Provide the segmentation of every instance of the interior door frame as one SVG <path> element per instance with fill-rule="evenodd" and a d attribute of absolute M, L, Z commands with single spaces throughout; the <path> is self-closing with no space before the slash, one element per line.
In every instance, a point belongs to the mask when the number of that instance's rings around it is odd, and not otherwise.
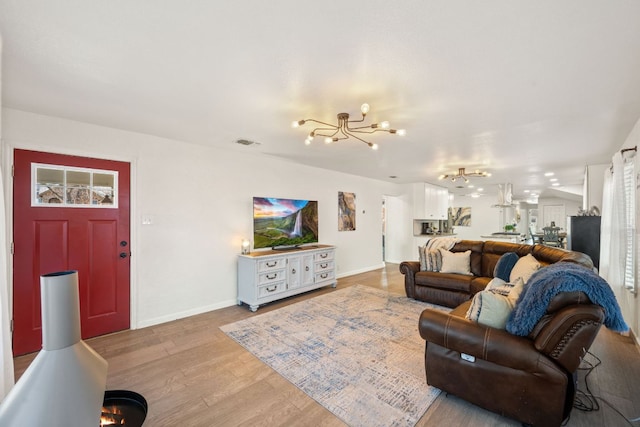
<path fill-rule="evenodd" d="M 130 330 L 138 329 L 138 309 L 137 252 L 139 231 L 137 217 L 137 159 L 121 155 L 96 153 L 69 149 L 56 146 L 45 146 L 23 143 L 12 143 L 8 141 L 2 140 L 2 170 L 5 187 L 6 218 L 7 254 L 7 281 L 9 301 L 9 311 L 10 319 L 13 319 L 13 256 L 11 249 L 13 238 L 13 176 L 12 169 L 15 149 L 20 149 L 47 152 L 58 154 L 127 162 L 130 164 L 130 249 L 131 253 L 130 260 Z"/>

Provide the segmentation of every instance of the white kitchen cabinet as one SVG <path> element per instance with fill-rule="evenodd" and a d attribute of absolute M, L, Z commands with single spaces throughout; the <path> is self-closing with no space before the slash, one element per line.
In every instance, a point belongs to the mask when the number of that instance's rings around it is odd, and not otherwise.
<path fill-rule="evenodd" d="M 317 245 L 312 247 L 305 247 L 284 251 L 272 250 L 260 252 L 254 252 L 244 255 L 239 255 L 238 262 L 238 305 L 244 303 L 248 304 L 251 311 L 256 311 L 259 305 L 328 285 L 336 286 L 335 247 L 327 245 Z"/>
<path fill-rule="evenodd" d="M 446 188 L 426 183 L 417 183 L 413 185 L 414 206 L 413 219 L 444 220 L 448 220 L 449 194 Z"/>

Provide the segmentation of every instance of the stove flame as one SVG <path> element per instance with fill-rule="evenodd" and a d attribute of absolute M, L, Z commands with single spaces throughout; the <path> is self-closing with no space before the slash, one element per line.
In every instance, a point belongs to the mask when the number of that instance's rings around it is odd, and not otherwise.
<path fill-rule="evenodd" d="M 120 409 L 116 406 L 112 406 L 110 407 L 103 407 L 101 413 L 100 423 L 100 427 L 107 426 L 121 425 L 125 425 L 125 420 Z"/>

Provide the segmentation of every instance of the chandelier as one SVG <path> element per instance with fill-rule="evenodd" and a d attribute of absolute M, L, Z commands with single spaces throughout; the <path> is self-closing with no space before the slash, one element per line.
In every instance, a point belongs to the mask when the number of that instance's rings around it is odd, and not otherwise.
<path fill-rule="evenodd" d="M 324 137 L 324 141 L 328 144 L 352 137 L 366 144 L 374 150 L 377 150 L 378 145 L 367 141 L 356 134 L 372 134 L 378 132 L 385 132 L 402 136 L 406 134 L 405 129 L 391 129 L 388 121 L 384 121 L 363 126 L 351 127 L 350 124 L 364 122 L 365 117 L 369 110 L 369 105 L 365 103 L 361 107 L 362 118 L 359 120 L 349 120 L 349 113 L 339 113 L 337 116 L 338 121 L 337 125 L 327 123 L 313 119 L 306 119 L 292 122 L 292 127 L 298 127 L 303 125 L 307 122 L 317 123 L 328 127 L 319 127 L 312 130 L 304 142 L 309 146 L 315 137 Z"/>
<path fill-rule="evenodd" d="M 469 177 L 487 177 L 492 175 L 486 172 L 477 170 L 474 172 L 466 172 L 464 168 L 459 168 L 457 174 L 446 174 L 442 175 L 437 179 L 441 180 L 446 179 L 451 179 L 452 182 L 454 182 L 458 179 L 462 179 L 465 183 L 469 183 Z"/>

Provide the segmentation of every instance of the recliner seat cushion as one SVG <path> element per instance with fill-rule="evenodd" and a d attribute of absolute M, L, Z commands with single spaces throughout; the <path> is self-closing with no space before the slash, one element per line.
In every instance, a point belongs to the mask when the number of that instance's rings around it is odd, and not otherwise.
<path fill-rule="evenodd" d="M 419 272 L 415 274 L 415 281 L 416 285 L 425 286 L 435 288 L 470 293 L 471 283 L 474 277 L 469 275 L 456 274 L 452 273 L 432 272 Z"/>

